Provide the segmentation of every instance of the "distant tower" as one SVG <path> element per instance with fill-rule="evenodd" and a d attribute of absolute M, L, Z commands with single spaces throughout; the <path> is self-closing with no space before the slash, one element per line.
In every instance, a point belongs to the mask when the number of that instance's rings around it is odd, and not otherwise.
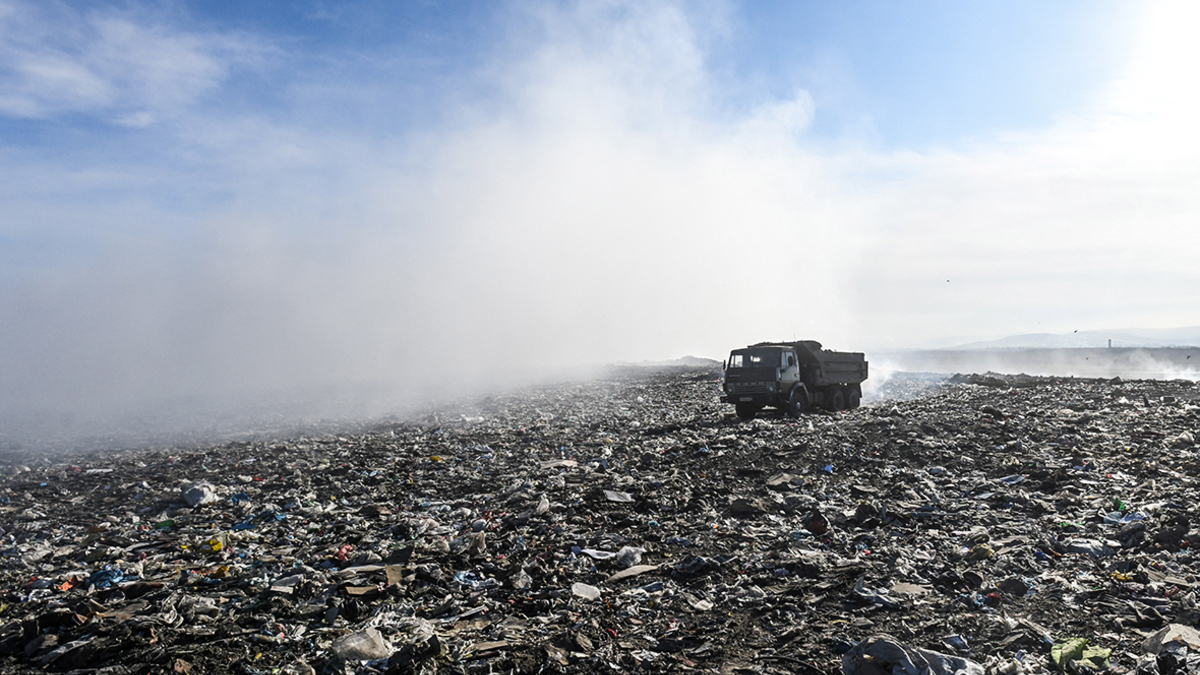
<path fill-rule="evenodd" d="M 1108 348 L 1112 349 L 1112 340 L 1110 339 L 1108 339 Z"/>

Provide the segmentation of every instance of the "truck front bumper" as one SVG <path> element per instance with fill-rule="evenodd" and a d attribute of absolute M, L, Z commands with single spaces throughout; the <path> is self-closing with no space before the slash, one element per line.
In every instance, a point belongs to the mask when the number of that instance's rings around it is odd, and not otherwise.
<path fill-rule="evenodd" d="M 732 394 L 721 396 L 720 401 L 724 403 L 728 403 L 737 404 L 741 403 L 762 404 L 775 404 L 778 400 L 777 394 L 773 392 L 765 393 L 742 393 L 736 392 Z"/>

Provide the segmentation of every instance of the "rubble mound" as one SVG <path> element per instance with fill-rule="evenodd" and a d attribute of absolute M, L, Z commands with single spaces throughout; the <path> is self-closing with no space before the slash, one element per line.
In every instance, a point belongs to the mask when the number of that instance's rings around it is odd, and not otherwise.
<path fill-rule="evenodd" d="M 718 373 L 711 367 L 623 368 L 604 378 L 489 397 L 370 429 L 198 447 L 112 451 L 0 464 L 0 671 L 7 673 L 522 673 L 659 672 L 997 674 L 1085 670 L 1171 675 L 1195 668 L 1197 608 L 1197 389 L 1192 382 L 1093 380 L 996 375 L 893 377 L 897 395 L 848 412 L 790 417 L 765 413 L 745 423 L 719 402 Z"/>

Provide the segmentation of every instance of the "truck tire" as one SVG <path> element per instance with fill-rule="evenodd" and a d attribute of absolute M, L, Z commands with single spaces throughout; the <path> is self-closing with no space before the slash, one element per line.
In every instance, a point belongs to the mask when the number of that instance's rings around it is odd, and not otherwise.
<path fill-rule="evenodd" d="M 758 406 L 750 404 L 744 404 L 740 403 L 735 405 L 735 411 L 738 418 L 745 420 L 753 419 L 759 409 Z"/>
<path fill-rule="evenodd" d="M 845 398 L 842 388 L 834 386 L 829 388 L 826 392 L 826 409 L 831 412 L 837 412 L 845 409 Z"/>
<path fill-rule="evenodd" d="M 788 404 L 786 409 L 789 416 L 793 418 L 798 418 L 804 411 L 806 404 L 804 392 L 800 389 L 796 387 L 792 392 L 789 398 Z"/>
<path fill-rule="evenodd" d="M 858 385 L 849 386 L 846 400 L 846 407 L 851 410 L 859 408 L 861 403 L 861 391 Z"/>

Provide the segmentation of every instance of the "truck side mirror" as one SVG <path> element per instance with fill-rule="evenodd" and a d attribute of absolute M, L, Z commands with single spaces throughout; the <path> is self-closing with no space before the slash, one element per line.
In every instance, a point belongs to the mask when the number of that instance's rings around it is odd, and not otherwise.
<path fill-rule="evenodd" d="M 727 363 L 724 359 L 722 362 L 722 371 L 727 370 Z"/>

